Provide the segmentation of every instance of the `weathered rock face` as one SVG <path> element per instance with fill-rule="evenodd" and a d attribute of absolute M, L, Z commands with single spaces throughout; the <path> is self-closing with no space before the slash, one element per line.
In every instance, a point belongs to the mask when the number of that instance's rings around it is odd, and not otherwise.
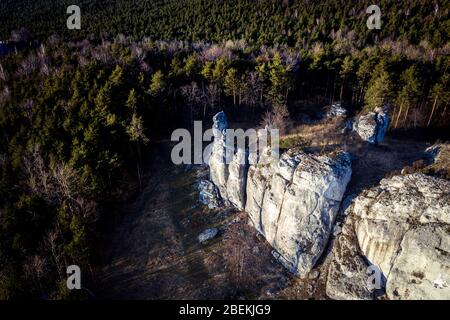
<path fill-rule="evenodd" d="M 237 209 L 243 210 L 244 208 L 246 197 L 246 185 L 247 181 L 248 161 L 248 157 L 244 149 L 238 149 L 228 167 L 229 174 L 226 186 L 228 199 Z"/>
<path fill-rule="evenodd" d="M 224 131 L 227 127 L 223 112 L 214 117 L 214 128 L 218 128 L 209 163 L 211 180 L 217 187 L 223 199 L 240 209 L 245 209 L 255 227 L 280 254 L 279 260 L 294 273 L 304 276 L 312 269 L 324 250 L 333 228 L 334 220 L 347 185 L 351 176 L 351 163 L 349 155 L 344 152 L 327 155 L 315 155 L 297 151 L 290 151 L 279 157 L 268 147 L 258 157 L 258 163 L 249 166 L 246 151 L 237 150 L 230 164 L 226 164 Z"/>
<path fill-rule="evenodd" d="M 213 125 L 214 141 L 209 161 L 211 181 L 216 185 L 222 198 L 241 210 L 244 209 L 246 194 L 245 190 L 246 188 L 248 165 L 248 155 L 246 151 L 242 149 L 234 150 L 234 146 L 227 146 L 226 135 L 226 129 L 228 129 L 228 124 L 224 112 L 220 112 L 213 117 Z"/>
<path fill-rule="evenodd" d="M 330 264 L 328 274 L 326 286 L 326 293 L 329 298 L 340 300 L 370 300 L 374 298 L 373 293 L 367 289 L 367 280 L 368 276 L 366 272 L 368 266 L 358 251 L 357 243 L 352 228 L 353 226 L 349 224 L 343 224 L 342 232 L 333 247 L 333 258 Z"/>
<path fill-rule="evenodd" d="M 210 173 L 210 178 L 212 182 L 216 185 L 220 193 L 221 197 L 225 199 L 227 198 L 227 194 L 228 166 L 226 162 L 227 151 L 226 140 L 226 130 L 228 126 L 226 117 L 224 113 L 220 112 L 214 116 L 213 120 L 213 124 L 214 142 L 212 148 L 211 154 L 209 159 Z"/>
<path fill-rule="evenodd" d="M 325 107 L 326 111 L 326 115 L 328 118 L 341 117 L 345 117 L 347 114 L 347 109 L 342 106 L 340 102 L 336 102 L 329 106 Z"/>
<path fill-rule="evenodd" d="M 356 238 L 356 242 L 368 262 L 377 266 L 381 269 L 386 283 L 386 292 L 389 299 L 450 299 L 450 185 L 449 181 L 416 173 L 382 180 L 379 185 L 364 192 L 355 199 L 350 215 L 351 219 L 347 219 L 346 226 Z M 330 267 L 330 275 L 334 268 L 342 270 L 346 262 L 354 268 L 355 264 L 348 260 L 339 261 L 339 238 L 338 245 L 333 249 L 335 258 Z M 345 281 L 341 279 L 335 281 L 329 278 L 327 285 L 327 291 L 332 296 Z M 361 282 L 347 277 L 348 282 L 362 292 Z M 356 248 L 350 248 L 347 255 L 358 255 Z M 355 290 L 351 293 L 357 296 Z M 346 241 L 344 235 L 342 242 Z"/>
<path fill-rule="evenodd" d="M 358 218 L 356 225 L 356 232 L 358 243 L 370 262 L 380 267 L 387 280 L 387 293 L 389 298 L 396 299 L 423 299 L 450 298 L 450 287 L 442 288 L 435 288 L 434 283 L 440 279 L 450 285 L 450 182 L 420 174 L 412 174 L 382 180 L 379 186 L 371 189 L 366 193 L 361 195 L 355 200 L 354 213 Z"/>
<path fill-rule="evenodd" d="M 273 246 L 285 258 L 287 266 L 294 272 L 301 275 L 308 273 L 314 266 L 324 249 L 328 241 L 338 209 L 347 185 L 351 177 L 351 162 L 348 153 L 342 153 L 326 156 L 320 155 L 296 154 L 293 160 L 299 162 L 292 174 L 292 179 L 285 184 L 278 182 L 276 177 L 271 183 L 277 188 L 285 186 L 284 196 L 280 208 L 279 214 L 276 218 L 276 230 L 274 234 Z M 264 207 L 261 213 L 264 223 L 264 217 L 271 212 L 264 211 Z M 267 238 L 271 243 L 272 234 L 267 234 Z M 283 191 L 282 187 L 276 191 Z"/>
<path fill-rule="evenodd" d="M 353 126 L 354 131 L 356 131 L 363 140 L 367 141 L 372 144 L 378 144 L 383 140 L 388 127 L 389 120 L 389 116 L 387 112 L 383 110 L 378 110 L 375 112 L 370 112 L 364 115 L 359 116 L 354 123 Z"/>
<path fill-rule="evenodd" d="M 248 171 L 246 191 L 247 197 L 245 207 L 245 211 L 247 212 L 255 227 L 260 233 L 263 233 L 261 215 L 263 203 L 268 187 L 269 180 L 272 178 L 274 168 L 277 163 L 277 159 L 266 155 L 259 158 L 260 162 L 256 165 L 251 165 Z"/>
<path fill-rule="evenodd" d="M 325 248 L 332 230 L 335 217 L 347 185 L 351 176 L 351 163 L 348 153 L 339 153 L 331 156 L 311 155 L 301 152 L 289 152 L 282 155 L 279 161 L 272 161 L 265 165 L 252 165 L 249 169 L 247 184 L 247 200 L 245 209 L 256 228 L 280 254 L 279 260 L 291 271 L 300 275 L 305 275 L 312 269 Z"/>

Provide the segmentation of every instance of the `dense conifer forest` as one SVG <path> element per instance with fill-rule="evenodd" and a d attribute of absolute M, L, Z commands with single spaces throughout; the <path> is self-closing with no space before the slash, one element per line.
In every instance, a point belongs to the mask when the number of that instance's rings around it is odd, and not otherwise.
<path fill-rule="evenodd" d="M 303 121 L 310 121 L 327 105 L 339 101 L 355 113 L 391 104 L 391 131 L 424 130 L 441 132 L 444 138 L 450 123 L 450 33 L 450 1 L 379 1 L 382 14 L 382 30 L 369 30 L 366 26 L 368 1 L 261 1 L 241 0 L 219 1 L 191 0 L 154 1 L 92 0 L 68 1 L 46 0 L 2 0 L 0 4 L 0 39 L 27 44 L 25 48 L 0 57 L 0 298 L 30 297 L 48 299 L 75 297 L 65 287 L 65 266 L 74 262 L 89 270 L 95 255 L 100 226 L 115 213 L 116 203 L 130 198 L 140 188 L 146 146 L 157 139 L 168 136 L 174 128 L 189 127 L 193 120 L 208 119 L 219 110 L 226 110 L 231 118 L 278 126 L 284 134 Z M 82 11 L 82 30 L 69 30 L 65 27 L 67 16 L 65 10 L 68 4 L 78 4 Z"/>
<path fill-rule="evenodd" d="M 382 9 L 383 27 L 379 32 L 369 31 L 366 26 L 366 8 L 373 3 L 369 1 L 359 1 L 327 0 L 323 1 L 267 0 L 224 0 L 216 1 L 194 0 L 144 0 L 140 1 L 104 0 L 100 1 L 84 0 L 71 1 L 65 0 L 5 0 L 0 3 L 0 37 L 7 37 L 11 31 L 21 26 L 31 30 L 38 38 L 43 39 L 54 33 L 76 38 L 94 34 L 115 34 L 122 33 L 136 38 L 149 37 L 154 40 L 178 40 L 220 42 L 224 40 L 247 40 L 250 45 L 265 45 L 286 44 L 300 47 L 317 41 L 328 42 L 340 36 L 349 36 L 354 44 L 360 47 L 379 39 L 403 40 L 416 44 L 426 40 L 432 47 L 439 47 L 449 39 L 450 23 L 448 19 L 449 0 L 433 1 L 392 1 L 386 0 L 378 1 L 377 5 Z M 67 5 L 79 5 L 83 12 L 83 26 L 80 32 L 65 29 Z"/>

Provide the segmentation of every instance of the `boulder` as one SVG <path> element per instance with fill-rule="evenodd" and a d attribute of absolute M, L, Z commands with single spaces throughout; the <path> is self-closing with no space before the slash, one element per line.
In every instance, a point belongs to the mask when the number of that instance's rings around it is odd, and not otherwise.
<path fill-rule="evenodd" d="M 214 228 L 210 228 L 205 230 L 198 236 L 198 241 L 201 243 L 205 242 L 215 237 L 218 233 L 218 229 Z"/>
<path fill-rule="evenodd" d="M 223 204 L 223 203 L 218 190 L 217 188 L 211 181 L 207 180 L 200 180 L 199 185 L 198 183 L 199 196 L 199 200 L 202 204 L 206 205 L 211 209 L 220 208 Z"/>
<path fill-rule="evenodd" d="M 389 116 L 386 110 L 378 110 L 377 111 L 368 113 L 363 115 L 360 115 L 353 124 L 353 130 L 356 131 L 361 138 L 362 139 L 372 144 L 379 144 L 383 140 L 388 127 L 389 120 Z"/>
<path fill-rule="evenodd" d="M 219 134 L 215 136 L 210 158 L 209 157 L 210 177 L 211 181 L 216 185 L 220 193 L 221 197 L 226 198 L 227 196 L 228 166 L 226 162 L 226 141 L 225 134 L 217 133 Z"/>
<path fill-rule="evenodd" d="M 349 153 L 342 152 L 332 155 L 311 155 L 303 153 L 295 155 L 299 163 L 292 175 L 292 179 L 286 187 L 277 219 L 273 245 L 285 260 L 285 266 L 298 275 L 303 276 L 313 268 L 325 248 L 334 225 L 334 221 L 347 185 L 350 180 L 352 171 Z M 268 214 L 263 211 L 262 216 Z"/>

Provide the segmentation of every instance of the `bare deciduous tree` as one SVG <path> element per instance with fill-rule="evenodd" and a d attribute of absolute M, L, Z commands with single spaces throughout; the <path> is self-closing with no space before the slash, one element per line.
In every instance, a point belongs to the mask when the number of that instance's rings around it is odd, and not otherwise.
<path fill-rule="evenodd" d="M 272 111 L 268 111 L 264 114 L 260 123 L 260 126 L 264 128 L 273 129 L 278 129 L 281 135 L 285 134 L 289 131 L 290 125 L 290 121 L 280 113 L 274 110 Z"/>

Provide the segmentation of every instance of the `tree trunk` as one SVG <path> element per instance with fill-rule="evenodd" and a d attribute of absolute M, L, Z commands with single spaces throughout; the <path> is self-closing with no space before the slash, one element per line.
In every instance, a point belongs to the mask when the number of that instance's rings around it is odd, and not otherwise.
<path fill-rule="evenodd" d="M 333 91 L 332 95 L 331 102 L 330 104 L 334 102 L 334 98 L 335 94 L 336 84 L 337 74 L 335 74 L 335 76 L 333 86 Z"/>
<path fill-rule="evenodd" d="M 142 191 L 142 182 L 141 177 L 140 162 L 141 156 L 140 145 L 139 141 L 137 142 L 138 148 L 138 153 L 137 166 L 137 170 L 139 185 L 139 190 Z"/>
<path fill-rule="evenodd" d="M 364 75 L 361 85 L 361 88 L 357 98 L 357 103 L 360 104 L 362 99 L 363 94 L 365 86 L 366 79 L 366 75 Z"/>
<path fill-rule="evenodd" d="M 398 113 L 395 125 L 394 129 L 395 128 L 397 128 L 399 120 L 400 117 L 402 112 L 403 103 L 403 101 L 400 105 L 399 113 Z"/>
<path fill-rule="evenodd" d="M 436 108 L 438 97 L 437 95 L 436 95 L 433 105 L 432 109 L 427 125 L 428 128 L 431 123 L 434 112 Z"/>
<path fill-rule="evenodd" d="M 445 124 L 445 117 L 447 112 L 448 104 L 449 103 L 447 103 L 444 108 L 442 114 L 442 118 Z"/>

